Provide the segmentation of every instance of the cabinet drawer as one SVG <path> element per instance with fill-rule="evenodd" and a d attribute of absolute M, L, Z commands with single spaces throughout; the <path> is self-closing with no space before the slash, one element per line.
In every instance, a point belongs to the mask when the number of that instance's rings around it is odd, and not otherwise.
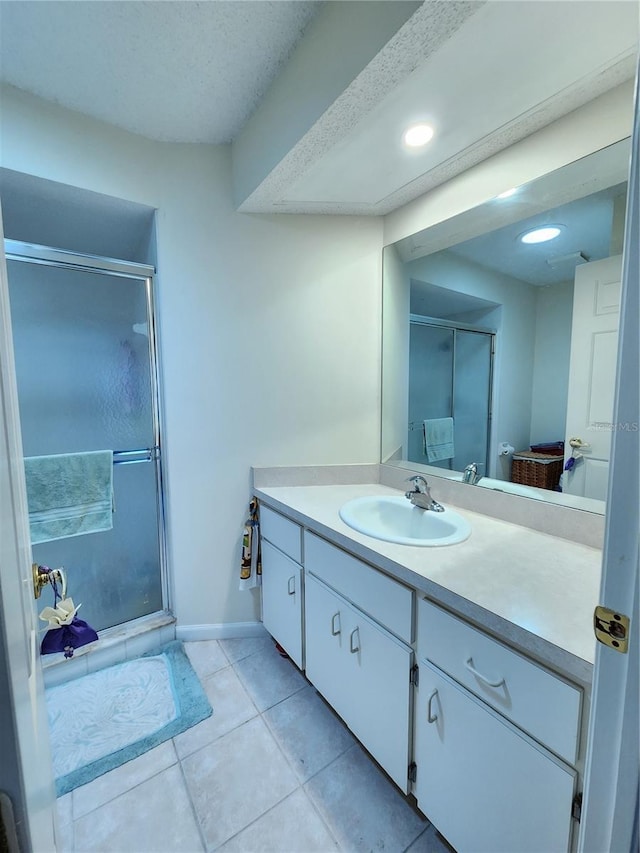
<path fill-rule="evenodd" d="M 363 562 L 305 530 L 304 536 L 305 550 L 305 569 L 311 572 L 388 629 L 407 643 L 412 642 L 412 591 L 408 588 Z"/>
<path fill-rule="evenodd" d="M 412 650 L 380 627 L 313 576 L 306 574 L 305 590 L 306 676 L 330 703 L 356 736 L 404 792 L 408 790 L 410 702 L 410 671 L 412 660 Z"/>
<path fill-rule="evenodd" d="M 528 733 L 571 764 L 575 763 L 577 755 L 582 694 L 579 689 L 426 600 L 421 598 L 418 607 L 418 656 L 427 659 Z"/>
<path fill-rule="evenodd" d="M 420 808 L 459 853 L 567 853 L 570 844 L 572 824 L 571 809 L 575 786 L 576 773 L 551 756 L 481 702 L 429 665 L 420 661 L 421 666 L 415 714 L 415 758 L 417 766 L 415 793 Z"/>
<path fill-rule="evenodd" d="M 261 536 L 266 539 L 298 563 L 302 563 L 301 542 L 301 527 L 277 512 L 261 504 L 259 514 Z"/>
<path fill-rule="evenodd" d="M 262 547 L 262 617 L 265 628 L 287 652 L 291 658 L 300 669 L 303 665 L 302 652 L 302 567 L 282 553 L 268 542 L 263 540 Z"/>

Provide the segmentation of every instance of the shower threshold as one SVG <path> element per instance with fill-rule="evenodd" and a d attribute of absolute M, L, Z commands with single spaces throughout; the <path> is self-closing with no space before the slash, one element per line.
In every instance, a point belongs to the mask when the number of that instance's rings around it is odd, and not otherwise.
<path fill-rule="evenodd" d="M 98 641 L 76 650 L 72 658 L 68 659 L 61 653 L 41 657 L 45 687 L 53 686 L 124 661 L 136 658 L 145 653 L 156 649 L 175 639 L 175 617 L 167 611 L 162 611 L 98 632 Z"/>

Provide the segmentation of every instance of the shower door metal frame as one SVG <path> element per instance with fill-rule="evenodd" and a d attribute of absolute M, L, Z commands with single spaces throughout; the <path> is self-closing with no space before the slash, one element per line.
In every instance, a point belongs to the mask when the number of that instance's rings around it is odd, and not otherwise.
<path fill-rule="evenodd" d="M 15 261 L 106 275 L 115 275 L 144 283 L 147 313 L 153 443 L 152 447 L 132 450 L 114 451 L 114 464 L 134 464 L 144 462 L 154 462 L 156 485 L 162 609 L 156 612 L 171 612 L 170 588 L 168 573 L 168 559 L 161 436 L 162 432 L 162 421 L 160 400 L 159 365 L 155 317 L 155 307 L 153 287 L 155 268 L 149 265 L 80 253 L 8 239 L 4 240 L 6 261 Z M 149 618 L 155 614 L 147 614 L 144 618 Z"/>
<path fill-rule="evenodd" d="M 451 384 L 451 416 L 454 418 L 455 389 L 456 347 L 456 331 L 463 331 L 482 334 L 490 336 L 489 392 L 488 397 L 487 426 L 486 452 L 484 464 L 485 468 L 485 475 L 488 475 L 488 466 L 490 458 L 492 429 L 493 425 L 494 365 L 497 331 L 493 329 L 428 317 L 421 315 L 410 314 L 409 324 L 436 327 L 448 329 L 453 332 L 453 346 Z M 449 460 L 449 470 L 451 470 L 451 460 Z"/>

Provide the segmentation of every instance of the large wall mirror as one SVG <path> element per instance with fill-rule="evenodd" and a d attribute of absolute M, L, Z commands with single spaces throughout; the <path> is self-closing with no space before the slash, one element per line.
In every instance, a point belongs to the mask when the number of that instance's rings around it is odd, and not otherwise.
<path fill-rule="evenodd" d="M 624 140 L 383 249 L 382 409 L 381 462 L 459 480 L 468 466 L 475 462 L 479 486 L 603 513 L 611 442 L 623 236 L 630 152 L 630 140 Z"/>

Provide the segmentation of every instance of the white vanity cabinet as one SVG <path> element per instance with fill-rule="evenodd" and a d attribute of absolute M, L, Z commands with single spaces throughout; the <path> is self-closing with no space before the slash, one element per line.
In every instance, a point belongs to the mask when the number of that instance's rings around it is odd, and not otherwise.
<path fill-rule="evenodd" d="M 305 530 L 305 621 L 306 675 L 342 718 L 352 731 L 403 791 L 408 793 L 408 770 L 410 761 L 411 673 L 413 654 L 411 647 L 387 628 L 386 623 L 392 623 L 398 633 L 411 636 L 412 591 L 404 586 Z M 367 614 L 344 594 L 347 590 L 357 592 L 375 618 Z"/>
<path fill-rule="evenodd" d="M 570 849 L 572 828 L 572 806 L 578 772 L 559 756 L 575 761 L 581 702 L 580 690 L 426 600 L 420 600 L 418 610 L 419 687 L 416 694 L 414 755 L 418 770 L 414 791 L 420 808 L 459 853 L 566 853 Z"/>
<path fill-rule="evenodd" d="M 278 512 L 261 505 L 263 623 L 403 792 L 415 794 L 419 808 L 459 853 L 569 853 L 577 846 L 573 811 L 581 773 L 580 736 L 584 699 L 583 691 L 572 682 L 426 598 L 389 573 L 366 562 Z"/>
<path fill-rule="evenodd" d="M 301 529 L 299 525 L 267 507 L 261 505 L 260 513 L 262 572 L 262 620 L 266 629 L 286 651 L 299 668 L 303 668 L 303 573 L 301 564 L 302 550 Z"/>

